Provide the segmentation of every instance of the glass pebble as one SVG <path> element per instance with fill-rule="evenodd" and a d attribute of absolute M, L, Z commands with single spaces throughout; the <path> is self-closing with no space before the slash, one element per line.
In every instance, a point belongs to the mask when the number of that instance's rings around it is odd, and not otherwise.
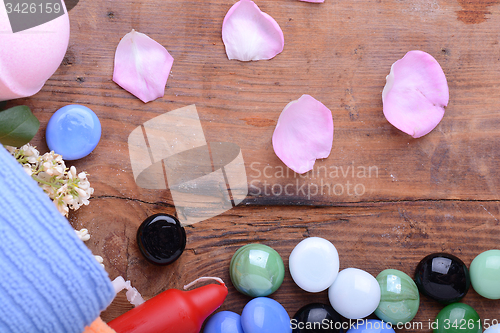
<path fill-rule="evenodd" d="M 393 269 L 386 269 L 378 274 L 376 278 L 380 286 L 381 292 L 381 300 L 375 312 L 376 316 L 383 321 L 392 323 L 394 325 L 411 321 L 415 316 L 418 310 L 420 302 L 420 298 L 418 289 L 415 283 L 408 275 L 401 271 Z"/>
<path fill-rule="evenodd" d="M 395 333 L 395 332 L 390 323 L 384 322 L 379 320 L 371 319 L 362 320 L 353 324 L 354 326 L 349 329 L 346 333 Z"/>
<path fill-rule="evenodd" d="M 275 250 L 268 246 L 254 243 L 246 245 L 237 250 L 233 256 L 230 263 L 230 277 L 233 284 L 237 290 L 246 295 L 254 297 L 267 296 L 271 294 L 277 290 L 283 282 L 285 270 L 282 258 Z"/>
<path fill-rule="evenodd" d="M 460 303 L 454 303 L 449 305 L 448 305 L 439 312 L 434 322 L 437 327 L 433 329 L 433 333 L 482 333 L 480 318 L 476 311 L 473 308 L 466 304 Z"/>
<path fill-rule="evenodd" d="M 470 272 L 472 285 L 475 291 L 482 296 L 489 299 L 500 299 L 500 250 L 489 250 L 478 255 L 472 262 L 470 266 Z"/>
<path fill-rule="evenodd" d="M 290 318 L 287 312 L 281 304 L 271 298 L 263 297 L 260 297 L 253 299 L 245 305 L 241 315 L 241 322 L 244 333 L 292 333 L 292 329 L 290 323 Z"/>
<path fill-rule="evenodd" d="M 217 313 L 210 317 L 206 324 L 204 328 L 203 333 L 244 333 L 241 324 L 241 317 L 239 314 L 229 311 L 222 311 Z"/>
<path fill-rule="evenodd" d="M 292 330 L 293 333 L 318 333 L 322 332 L 337 333 L 343 333 L 344 331 L 342 327 L 342 320 L 340 316 L 330 305 L 319 303 L 311 303 L 299 309 L 294 316 L 291 322 Z"/>
<path fill-rule="evenodd" d="M 468 292 L 470 285 L 470 280 L 469 273 L 466 266 L 462 260 L 450 254 L 444 253 L 435 253 L 427 256 L 421 260 L 416 269 L 415 274 L 415 282 L 420 292 L 424 295 L 441 303 L 446 304 L 457 302 L 463 298 Z"/>
<path fill-rule="evenodd" d="M 140 226 L 137 233 L 137 240 L 140 251 L 149 262 L 159 265 L 167 265 L 178 259 L 184 251 L 186 244 L 186 234 L 178 219 L 173 216 L 166 214 L 157 214 L 147 218 Z"/>
<path fill-rule="evenodd" d="M 99 120 L 95 113 L 87 107 L 75 104 L 65 106 L 55 112 L 49 120 L 46 131 L 46 141 L 49 149 L 54 152 L 63 156 L 64 160 L 75 160 L 80 159 L 90 154 L 96 147 L 100 140 L 101 134 L 101 125 Z"/>
<path fill-rule="evenodd" d="M 310 292 L 320 292 L 326 289 L 332 285 L 339 271 L 339 258 L 338 253 L 334 245 L 329 241 L 323 238 L 317 237 L 309 237 L 297 244 L 291 253 L 289 259 L 289 267 L 292 278 L 297 285 L 304 290 Z"/>
<path fill-rule="evenodd" d="M 500 333 L 500 325 L 496 324 L 496 325 L 491 326 L 486 329 L 483 333 Z"/>
<path fill-rule="evenodd" d="M 380 287 L 376 279 L 372 275 L 365 271 L 355 268 L 348 268 L 341 271 L 328 291 L 329 300 L 333 308 L 341 315 L 349 319 L 356 319 L 363 318 L 374 312 L 380 302 L 381 292 Z"/>

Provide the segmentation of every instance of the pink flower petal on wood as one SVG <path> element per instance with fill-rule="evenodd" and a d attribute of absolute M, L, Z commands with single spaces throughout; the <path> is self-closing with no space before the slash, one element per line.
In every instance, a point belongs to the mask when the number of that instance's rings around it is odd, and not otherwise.
<path fill-rule="evenodd" d="M 278 120 L 272 139 L 273 147 L 276 154 L 283 162 L 287 166 L 294 171 L 301 174 L 312 170 L 316 159 L 325 158 L 329 156 L 332 148 L 334 127 L 331 111 L 320 102 L 309 95 L 303 95 L 298 100 L 290 102 L 283 110 Z"/>
<path fill-rule="evenodd" d="M 319 3 L 324 3 L 324 0 L 299 0 L 304 2 Z"/>
<path fill-rule="evenodd" d="M 241 0 L 230 8 L 224 19 L 222 29 L 222 38 L 225 45 L 227 55 L 230 60 L 234 59 L 242 61 L 261 60 L 271 59 L 283 51 L 284 45 L 284 36 L 282 31 L 277 22 L 269 15 L 261 11 L 257 5 L 251 0 Z"/>
<path fill-rule="evenodd" d="M 397 61 L 392 65 L 390 73 L 387 77 L 387 82 L 382 93 L 383 111 L 387 120 L 398 129 L 416 138 L 426 135 L 436 127 L 443 117 L 449 98 L 448 84 L 444 73 L 438 62 L 428 53 L 421 51 L 410 51 L 401 59 Z"/>
<path fill-rule="evenodd" d="M 174 59 L 163 46 L 144 34 L 133 30 L 122 38 L 116 50 L 113 79 L 117 84 L 137 97 L 145 103 L 164 96 L 165 87 Z"/>

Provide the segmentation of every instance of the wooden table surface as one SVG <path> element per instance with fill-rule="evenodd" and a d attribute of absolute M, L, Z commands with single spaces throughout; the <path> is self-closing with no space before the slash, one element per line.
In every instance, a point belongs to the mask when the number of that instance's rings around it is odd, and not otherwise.
<path fill-rule="evenodd" d="M 70 11 L 71 37 L 67 53 L 58 71 L 34 97 L 9 102 L 10 106 L 27 103 L 41 122 L 41 129 L 33 141 L 43 153 L 47 150 L 44 131 L 51 114 L 64 105 L 76 103 L 91 107 L 100 118 L 103 130 L 100 144 L 90 156 L 70 164 L 88 172 L 95 193 L 90 205 L 69 216 L 74 228 L 88 227 L 93 238 L 87 243 L 94 254 L 102 255 L 109 277 L 125 276 L 148 299 L 169 288 L 179 288 L 201 276 L 219 276 L 228 284 L 229 294 L 221 309 L 239 313 L 250 299 L 234 290 L 227 271 L 232 254 L 241 246 L 255 241 L 268 245 L 280 252 L 287 270 L 282 286 L 271 297 L 282 303 L 291 316 L 302 306 L 312 302 L 328 302 L 327 292 L 308 294 L 295 285 L 288 271 L 288 256 L 296 244 L 307 236 L 321 236 L 331 241 L 339 251 L 341 269 L 354 266 L 375 275 L 387 268 L 399 269 L 412 276 L 417 263 L 428 254 L 442 251 L 456 255 L 468 265 L 481 252 L 498 247 L 500 184 L 498 147 L 500 143 L 500 0 L 360 0 L 348 1 L 326 0 L 322 5 L 291 0 L 258 0 L 257 5 L 276 20 L 285 34 L 285 50 L 272 60 L 245 63 L 227 59 L 221 37 L 222 21 L 234 0 L 135 0 L 103 1 L 82 0 Z M 187 247 L 180 259 L 168 267 L 150 265 L 140 254 L 135 239 L 137 228 L 146 217 L 156 213 L 176 213 L 169 190 L 146 190 L 135 185 L 126 140 L 133 129 L 156 116 L 193 103 L 197 108 L 207 142 L 230 141 L 241 147 L 251 191 L 242 204 L 214 218 L 186 227 Z M 382 112 L 381 93 L 392 63 L 414 49 L 426 51 L 439 61 L 448 79 L 451 97 L 443 120 L 430 134 L 415 140 L 388 124 Z M 273 152 L 271 137 L 281 111 L 287 103 L 304 94 L 312 95 L 332 111 L 335 129 L 332 154 L 316 164 L 315 170 L 330 170 L 301 176 L 278 173 L 286 168 Z M 114 53 L 119 40 L 132 29 L 147 34 L 165 47 L 175 59 L 163 98 L 145 104 L 112 82 Z M 463 301 L 475 308 L 483 319 L 500 320 L 500 302 L 484 299 L 471 289 Z M 414 321 L 424 323 L 424 329 L 400 330 L 407 332 L 429 332 L 428 325 L 443 306 L 422 296 L 419 311 Z M 303 191 L 277 195 L 277 189 L 289 183 L 312 187 L 327 183 L 337 188 L 336 193 L 310 193 Z M 107 322 L 131 308 L 121 293 L 102 315 Z"/>

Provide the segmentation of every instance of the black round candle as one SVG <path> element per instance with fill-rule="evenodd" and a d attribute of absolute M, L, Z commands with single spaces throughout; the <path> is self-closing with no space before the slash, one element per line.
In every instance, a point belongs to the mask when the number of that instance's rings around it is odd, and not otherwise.
<path fill-rule="evenodd" d="M 186 245 L 186 234 L 178 219 L 173 216 L 166 214 L 157 214 L 147 218 L 140 226 L 137 233 L 137 240 L 140 251 L 148 261 L 158 265 L 167 265 L 178 259 L 184 250 Z"/>

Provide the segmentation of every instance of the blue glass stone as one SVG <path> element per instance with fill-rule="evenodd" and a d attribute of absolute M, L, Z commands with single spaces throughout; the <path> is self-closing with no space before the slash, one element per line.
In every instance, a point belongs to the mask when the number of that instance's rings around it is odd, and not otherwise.
<path fill-rule="evenodd" d="M 203 333 L 244 333 L 241 324 L 241 317 L 239 314 L 229 311 L 223 311 L 217 313 L 211 317 L 210 317 L 205 326 Z"/>
<path fill-rule="evenodd" d="M 48 148 L 58 154 L 62 155 L 65 160 L 76 160 L 84 157 L 90 154 L 95 148 L 100 141 L 101 133 L 101 125 L 99 120 L 95 113 L 87 107 L 80 105 L 67 105 L 55 112 L 50 119 L 46 131 L 46 139 Z"/>
<path fill-rule="evenodd" d="M 391 324 L 380 320 L 370 319 L 362 320 L 358 322 L 353 323 L 353 325 L 346 333 L 395 333 L 395 330 L 393 329 Z"/>
<path fill-rule="evenodd" d="M 290 323 L 290 318 L 287 312 L 281 304 L 271 298 L 263 297 L 258 297 L 247 303 L 242 312 L 241 319 L 242 327 L 245 333 L 292 333 L 292 329 Z"/>

